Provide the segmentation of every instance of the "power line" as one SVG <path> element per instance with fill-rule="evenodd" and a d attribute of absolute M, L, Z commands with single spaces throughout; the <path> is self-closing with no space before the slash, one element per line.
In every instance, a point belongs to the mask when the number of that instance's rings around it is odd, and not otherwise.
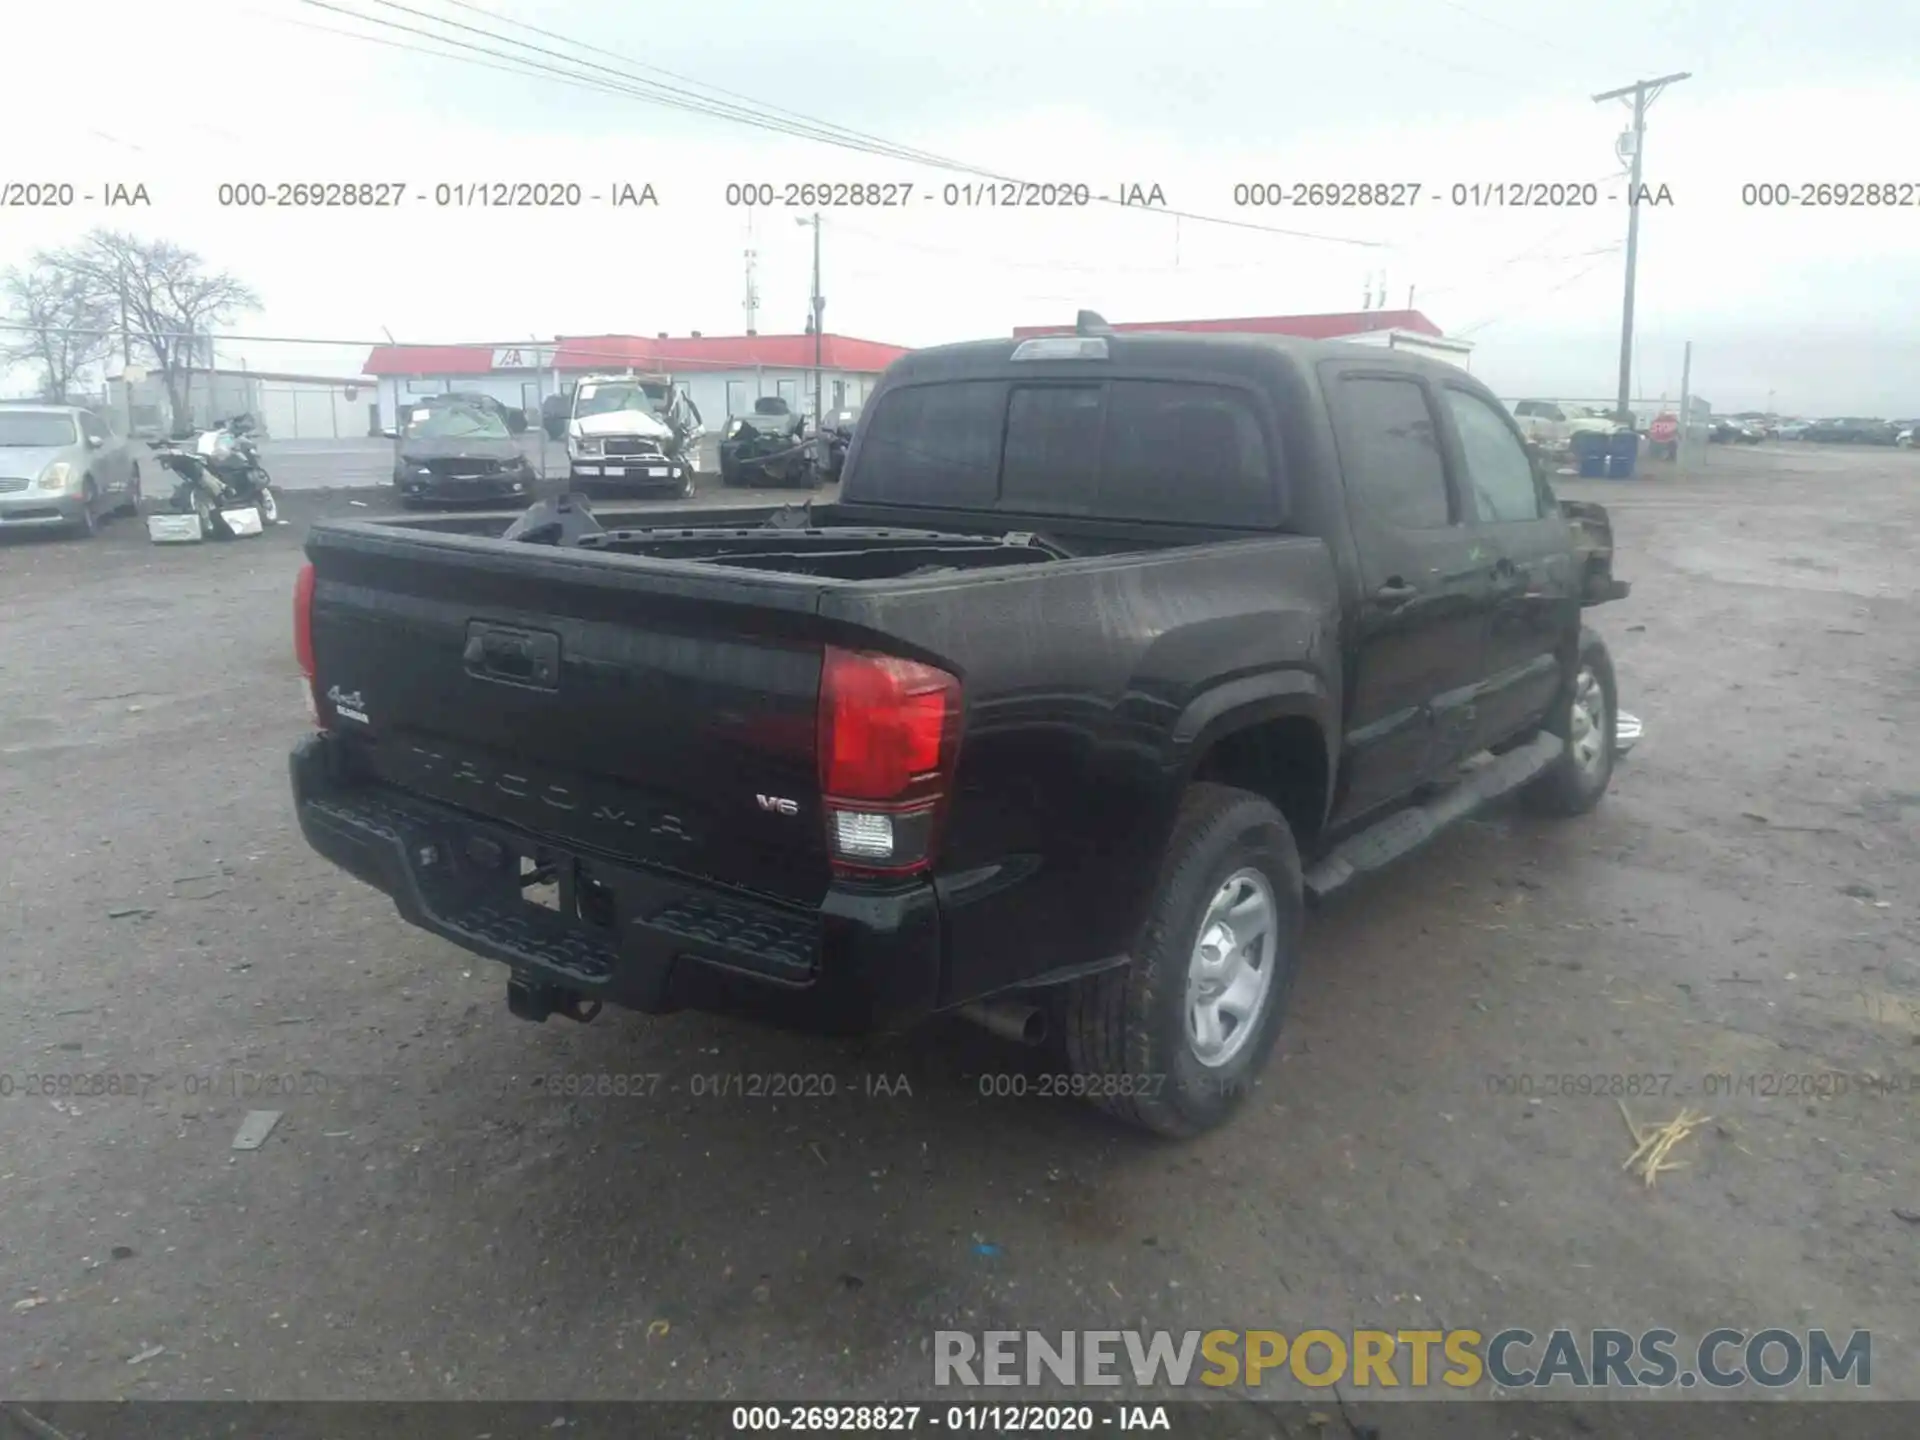
<path fill-rule="evenodd" d="M 748 362 L 737 359 L 677 358 L 647 353 L 647 347 L 683 343 L 695 337 L 670 337 L 665 340 L 643 336 L 617 337 L 633 342 L 622 350 L 591 348 L 591 341 L 613 337 L 585 337 L 539 341 L 520 337 L 506 340 L 451 342 L 404 342 L 386 338 L 368 339 L 246 334 L 221 330 L 212 337 L 220 344 L 241 343 L 303 345 L 356 349 L 552 350 L 566 349 L 570 357 L 620 366 L 652 359 L 679 368 L 737 369 Z M 71 336 L 111 336 L 119 333 L 118 327 L 47 326 L 0 320 L 0 331 Z M 136 329 L 135 339 L 208 340 L 208 331 L 147 331 Z M 751 339 L 763 342 L 777 337 L 698 337 L 704 339 Z M 551 365 L 526 368 L 552 369 Z"/>
<path fill-rule="evenodd" d="M 595 61 L 580 60 L 550 49 L 430 13 L 394 0 L 369 0 L 373 4 L 563 62 L 614 76 L 623 84 L 669 105 L 807 138 L 819 139 L 903 160 L 936 161 L 939 157 L 790 112 L 786 121 L 772 120 L 769 108 L 759 104 L 737 105 L 713 99 L 679 87 L 638 79 Z M 431 34 L 375 16 L 358 16 L 369 22 L 422 34 Z M 464 7 L 498 22 L 504 19 L 475 5 Z M 604 54 L 583 43 L 565 40 L 577 49 Z M 449 44 L 462 44 L 447 37 L 435 37 Z M 317 5 L 320 0 L 304 0 Z"/>
<path fill-rule="evenodd" d="M 1426 291 L 1427 296 L 1452 293 L 1464 288 L 1469 284 L 1491 279 L 1521 263 L 1543 250 L 1580 223 L 1587 213 L 1585 208 L 1576 208 L 1571 211 L 1567 220 L 1517 254 L 1498 264 L 1491 271 L 1475 272 L 1475 279 Z M 1598 186 L 1618 178 L 1617 173 L 1602 176 L 1579 184 Z M 1586 250 L 1559 259 L 1579 259 L 1598 251 Z"/>
<path fill-rule="evenodd" d="M 1498 29 L 1565 54 L 1579 53 L 1562 44 L 1520 29 L 1507 22 L 1483 14 L 1455 0 L 1438 0 L 1443 6 Z"/>
<path fill-rule="evenodd" d="M 952 258 L 981 262 L 1013 270 L 1082 274 L 1091 276 L 1208 274 L 1255 269 L 1272 270 L 1272 258 L 1239 261 L 1161 266 L 1111 266 L 1082 264 L 1066 261 L 1019 259 L 973 247 L 944 246 L 887 235 L 850 225 L 838 217 L 828 220 L 831 228 L 881 245 Z"/>
<path fill-rule="evenodd" d="M 383 46 L 415 54 L 444 59 L 521 77 L 538 79 L 547 78 L 541 72 L 521 66 L 513 66 L 476 59 L 445 51 L 431 49 L 361 32 L 280 15 L 260 15 L 259 17 L 279 23 Z M 585 79 L 578 81 L 583 87 L 598 89 L 611 94 L 624 93 L 611 86 L 597 85 Z"/>
<path fill-rule="evenodd" d="M 1491 72 L 1439 58 L 1428 53 L 1386 38 L 1374 33 L 1321 15 L 1323 22 L 1369 42 L 1418 60 L 1424 64 L 1484 79 L 1507 83 L 1512 77 Z"/>
<path fill-rule="evenodd" d="M 1531 304 L 1569 287 L 1588 274 L 1599 268 L 1607 256 L 1618 252 L 1621 247 L 1617 244 L 1606 248 L 1599 259 L 1556 284 L 1529 297 L 1527 303 Z M 1507 310 L 1454 332 L 1459 337 L 1465 337 L 1507 318 L 1513 311 Z"/>
<path fill-rule="evenodd" d="M 707 83 L 671 70 L 645 63 L 623 55 L 602 51 L 612 58 L 639 69 L 725 96 L 746 102 L 748 107 L 771 115 L 784 116 L 882 145 L 889 144 L 882 138 L 829 122 L 815 120 L 803 114 L 754 99 L 750 96 Z M 492 12 L 467 0 L 442 0 L 447 4 L 567 45 L 577 49 L 591 48 L 556 32 Z"/>
<path fill-rule="evenodd" d="M 322 0 L 298 0 L 303 4 L 497 59 L 516 62 L 573 84 L 625 95 L 669 108 L 710 115 L 782 134 L 1006 184 L 1025 184 L 1020 179 L 953 159 L 875 139 L 869 143 L 856 132 L 815 120 L 798 125 L 770 115 L 626 76 L 617 84 L 351 9 Z M 1160 206 L 1128 205 L 1122 200 L 1092 195 L 1089 202 L 1114 206 L 1136 214 L 1147 214 L 1299 239 L 1373 249 L 1388 248 L 1386 242 L 1289 228 Z M 521 41 L 413 10 L 392 0 L 373 2 L 474 33 L 500 43 L 555 56 L 572 66 L 589 64 Z M 421 50 L 438 58 L 467 62 L 464 56 Z M 609 67 L 591 63 L 589 68 L 620 76 Z M 581 42 L 567 41 L 581 49 L 592 49 Z M 417 48 L 398 43 L 397 49 Z M 352 38 L 373 39 L 355 33 Z"/>

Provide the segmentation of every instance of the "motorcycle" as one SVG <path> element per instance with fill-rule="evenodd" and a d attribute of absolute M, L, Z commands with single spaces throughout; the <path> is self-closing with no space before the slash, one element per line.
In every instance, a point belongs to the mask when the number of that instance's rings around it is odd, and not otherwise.
<path fill-rule="evenodd" d="M 155 541 L 225 539 L 261 533 L 264 526 L 280 523 L 271 477 L 260 460 L 258 447 L 252 437 L 255 427 L 250 415 L 239 415 L 198 436 L 189 450 L 172 441 L 153 446 L 156 461 L 177 478 L 163 513 L 149 515 L 149 537 Z"/>

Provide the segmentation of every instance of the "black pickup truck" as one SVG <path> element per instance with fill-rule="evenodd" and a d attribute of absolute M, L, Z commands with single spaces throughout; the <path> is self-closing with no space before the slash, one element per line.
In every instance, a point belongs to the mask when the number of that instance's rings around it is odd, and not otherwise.
<path fill-rule="evenodd" d="M 1229 1115 L 1272 1049 L 1296 965 L 1304 903 L 1417 846 L 1441 826 L 1509 791 L 1554 815 L 1586 812 L 1608 787 L 1615 755 L 1616 679 L 1582 608 L 1621 596 L 1604 509 L 1557 500 L 1501 404 L 1466 372 L 1399 353 L 1320 342 L 1127 332 L 1085 314 L 1074 335 L 933 347 L 895 362 L 860 418 L 835 504 L 653 511 L 645 528 L 606 528 L 578 500 L 544 501 L 516 522 L 368 520 L 316 524 L 296 591 L 296 646 L 319 720 L 290 759 L 299 824 L 316 850 L 392 897 L 405 919 L 506 966 L 514 1014 L 591 1019 L 605 1001 L 646 1012 L 722 1008 L 822 1030 L 891 1029 L 948 1010 L 1034 1042 L 1053 1034 L 1090 1098 L 1162 1135 L 1196 1134 Z"/>

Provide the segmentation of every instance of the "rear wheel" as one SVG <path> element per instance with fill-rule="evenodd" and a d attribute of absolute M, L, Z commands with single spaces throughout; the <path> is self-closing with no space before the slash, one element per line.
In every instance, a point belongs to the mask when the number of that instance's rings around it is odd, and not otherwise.
<path fill-rule="evenodd" d="M 1573 817 L 1594 809 L 1608 788 L 1614 767 L 1618 716 L 1616 684 L 1610 657 L 1603 642 L 1593 631 L 1583 630 L 1574 677 L 1544 729 L 1567 740 L 1566 749 L 1550 766 L 1520 791 L 1522 802 L 1536 813 L 1558 817 Z"/>
<path fill-rule="evenodd" d="M 1095 1104 L 1132 1125 L 1172 1138 L 1195 1136 L 1220 1125 L 1243 1103 L 1274 1045 L 1285 1013 L 1297 962 L 1303 909 L 1301 868 L 1294 837 L 1278 809 L 1251 792 L 1214 784 L 1196 784 L 1185 794 L 1146 919 L 1127 965 L 1071 983 L 1064 996 L 1064 1038 L 1070 1066 Z"/>

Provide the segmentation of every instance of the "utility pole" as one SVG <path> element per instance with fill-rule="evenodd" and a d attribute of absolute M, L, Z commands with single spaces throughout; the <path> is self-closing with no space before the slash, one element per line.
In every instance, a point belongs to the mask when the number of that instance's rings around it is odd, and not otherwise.
<path fill-rule="evenodd" d="M 755 281 L 756 252 L 753 246 L 751 212 L 749 212 L 748 225 L 748 245 L 745 251 L 746 282 L 744 308 L 746 316 L 746 329 L 749 336 L 756 333 L 759 298 Z"/>
<path fill-rule="evenodd" d="M 1617 418 L 1624 423 L 1631 423 L 1632 344 L 1638 222 L 1638 194 L 1642 179 L 1645 115 L 1647 107 L 1668 85 L 1690 78 L 1690 73 L 1683 72 L 1641 82 L 1592 96 L 1595 103 L 1631 97 L 1634 125 L 1629 133 L 1631 148 L 1631 172 L 1629 196 L 1629 223 L 1626 250 L 1626 266 L 1617 404 Z"/>
<path fill-rule="evenodd" d="M 1688 340 L 1683 351 L 1683 370 L 1681 382 L 1680 429 L 1675 452 L 1676 463 L 1684 456 L 1689 469 L 1698 453 L 1692 443 L 1693 428 L 1692 421 L 1692 399 L 1690 387 L 1692 341 Z"/>
<path fill-rule="evenodd" d="M 809 222 L 813 229 L 813 260 L 811 310 L 814 341 L 814 411 L 816 428 L 824 426 L 823 385 L 823 315 L 825 299 L 821 292 L 821 215 L 816 211 Z"/>

